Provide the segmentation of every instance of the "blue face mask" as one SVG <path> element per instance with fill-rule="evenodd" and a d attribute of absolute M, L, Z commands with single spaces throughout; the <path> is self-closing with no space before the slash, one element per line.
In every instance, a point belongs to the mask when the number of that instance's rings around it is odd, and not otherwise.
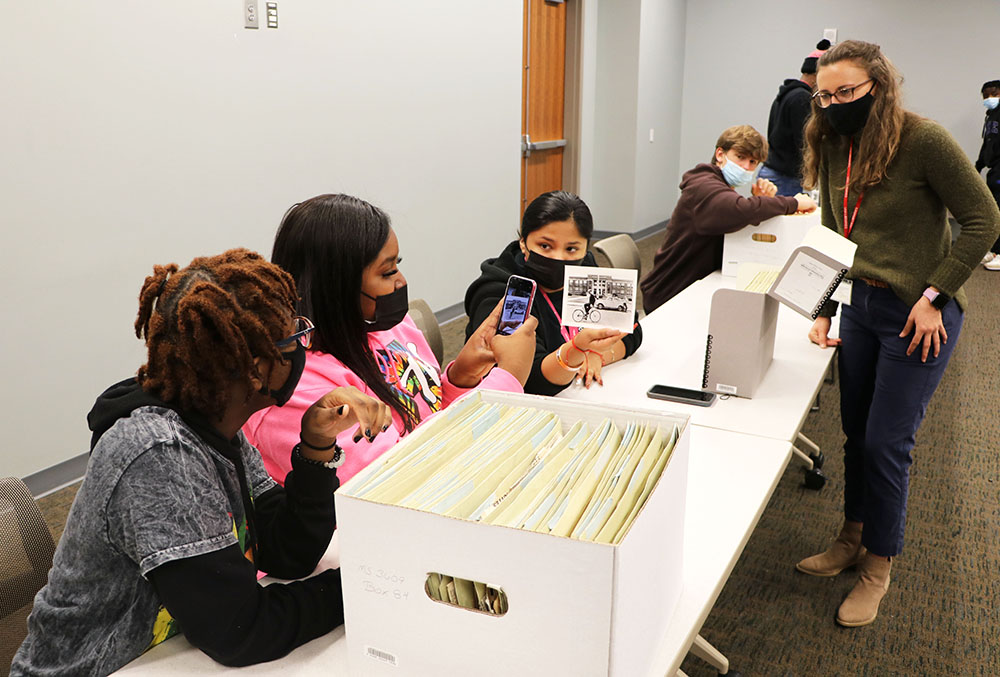
<path fill-rule="evenodd" d="M 992 110 L 996 109 L 999 104 L 1000 106 L 1000 97 L 988 97 L 983 99 L 983 104 L 987 109 Z"/>
<path fill-rule="evenodd" d="M 754 172 L 748 171 L 727 157 L 727 163 L 721 168 L 725 181 L 732 187 L 738 187 L 750 184 L 753 180 L 754 176 Z"/>

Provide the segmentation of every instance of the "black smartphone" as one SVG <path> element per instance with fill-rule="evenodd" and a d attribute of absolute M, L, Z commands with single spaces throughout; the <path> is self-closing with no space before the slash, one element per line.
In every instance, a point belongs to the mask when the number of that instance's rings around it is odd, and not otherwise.
<path fill-rule="evenodd" d="M 516 275 L 511 275 L 508 280 L 504 296 L 500 320 L 497 326 L 497 334 L 510 335 L 526 320 L 529 314 L 537 286 L 534 280 Z"/>
<path fill-rule="evenodd" d="M 699 406 L 703 406 L 707 407 L 712 405 L 716 398 L 716 393 L 664 385 L 657 384 L 652 386 L 647 392 L 647 396 L 651 398 L 664 400 Z"/>

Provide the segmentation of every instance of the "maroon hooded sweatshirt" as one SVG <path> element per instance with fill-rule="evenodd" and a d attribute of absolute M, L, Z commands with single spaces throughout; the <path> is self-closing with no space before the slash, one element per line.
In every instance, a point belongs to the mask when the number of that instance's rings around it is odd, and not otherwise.
<path fill-rule="evenodd" d="M 798 203 L 794 197 L 786 196 L 767 197 L 763 196 L 744 197 L 731 188 L 725 181 L 720 168 L 712 164 L 700 164 L 684 174 L 680 187 L 682 192 L 667 227 L 663 243 L 655 255 L 652 270 L 640 281 L 645 311 L 649 313 L 696 281 L 721 268 L 722 263 L 724 235 L 779 215 L 796 213 Z"/>

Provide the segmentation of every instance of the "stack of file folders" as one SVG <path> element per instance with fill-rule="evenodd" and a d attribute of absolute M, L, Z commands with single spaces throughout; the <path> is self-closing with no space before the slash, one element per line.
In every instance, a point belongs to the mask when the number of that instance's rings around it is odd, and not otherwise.
<path fill-rule="evenodd" d="M 680 430 L 675 425 L 665 432 L 661 427 L 644 423 L 629 423 L 621 428 L 608 418 L 593 426 L 579 420 L 564 432 L 561 418 L 553 412 L 502 403 L 486 403 L 470 397 L 428 423 L 421 442 L 388 457 L 360 486 L 352 486 L 352 496 L 449 516 L 602 543 L 618 543 L 647 498 L 669 459 Z"/>

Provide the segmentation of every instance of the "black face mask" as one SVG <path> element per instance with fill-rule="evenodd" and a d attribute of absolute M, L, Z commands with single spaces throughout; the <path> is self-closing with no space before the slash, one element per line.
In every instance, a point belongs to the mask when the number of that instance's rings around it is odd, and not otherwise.
<path fill-rule="evenodd" d="M 389 294 L 373 297 L 361 291 L 362 295 L 375 301 L 375 316 L 373 321 L 365 320 L 366 326 L 366 331 L 371 332 L 388 330 L 402 322 L 408 311 L 408 303 L 407 284 Z"/>
<path fill-rule="evenodd" d="M 273 398 L 276 402 L 276 406 L 280 407 L 285 405 L 290 399 L 303 373 L 306 360 L 306 349 L 302 344 L 296 341 L 295 346 L 295 350 L 291 353 L 283 353 L 283 357 L 291 361 L 291 370 L 284 384 L 277 390 L 270 390 L 267 385 L 262 386 L 260 392 Z"/>
<path fill-rule="evenodd" d="M 851 102 L 840 104 L 832 104 L 823 110 L 827 120 L 835 132 L 842 136 L 854 136 L 864 128 L 874 99 L 870 91 L 863 96 Z"/>
<path fill-rule="evenodd" d="M 569 265 L 581 265 L 584 258 L 572 260 L 560 260 L 550 258 L 533 251 L 529 251 L 525 263 L 526 269 L 531 277 L 542 287 L 552 290 L 562 289 L 564 283 L 565 267 Z"/>

